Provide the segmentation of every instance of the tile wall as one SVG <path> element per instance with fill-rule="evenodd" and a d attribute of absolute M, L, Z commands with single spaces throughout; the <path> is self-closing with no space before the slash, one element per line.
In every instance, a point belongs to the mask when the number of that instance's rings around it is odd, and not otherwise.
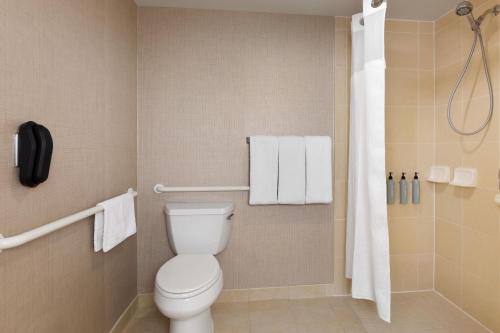
<path fill-rule="evenodd" d="M 160 8 L 139 8 L 139 81 L 138 99 L 139 141 L 138 176 L 140 196 L 138 255 L 139 293 L 153 292 L 155 272 L 173 255 L 167 240 L 164 206 L 167 201 L 183 200 L 196 201 L 228 200 L 235 202 L 235 213 L 229 246 L 218 258 L 224 271 L 225 288 L 250 288 L 332 283 L 333 279 L 334 256 L 333 205 L 283 206 L 248 206 L 248 192 L 216 193 L 154 194 L 152 188 L 157 183 L 175 186 L 247 185 L 249 172 L 247 135 L 333 135 L 334 101 L 334 17 L 328 17 Z"/>
<path fill-rule="evenodd" d="M 133 0 L 75 1 L 1 0 L 0 8 L 0 189 L 0 232 L 5 236 L 17 234 L 92 206 L 109 197 L 123 193 L 130 187 L 136 187 L 136 7 Z M 0 332 L 107 332 L 136 295 L 136 237 L 131 238 L 107 254 L 93 253 L 93 219 L 88 219 L 22 246 L 0 253 Z M 30 120 L 37 121 L 51 130 L 54 141 L 54 150 L 49 180 L 33 189 L 21 186 L 13 166 L 12 137 L 20 124 Z"/>
<path fill-rule="evenodd" d="M 499 43 L 500 45 L 499 19 L 492 16 L 487 17 L 482 26 L 488 61 L 494 89 L 495 103 L 493 119 L 485 131 L 473 136 L 459 136 L 452 131 L 447 121 L 446 111 L 449 95 L 464 64 L 473 40 L 473 34 L 466 19 L 456 16 L 453 11 L 437 20 L 435 28 L 436 86 L 436 111 L 435 115 L 436 131 L 435 145 L 436 149 L 436 163 L 456 167 L 466 167 L 477 168 L 479 176 L 477 188 L 470 189 L 443 185 L 436 185 L 436 269 L 435 284 L 438 291 L 493 330 L 500 333 L 500 245 L 499 210 L 493 199 L 498 190 L 499 148 L 499 114 L 500 110 L 498 106 L 500 67 Z M 488 90 L 484 76 L 478 44 L 470 69 L 458 91 L 453 104 L 453 117 L 457 127 L 469 131 L 478 127 L 487 115 L 489 104 Z M 496 1 L 473 1 L 475 8 L 474 13 L 477 17 L 488 8 L 492 7 Z"/>

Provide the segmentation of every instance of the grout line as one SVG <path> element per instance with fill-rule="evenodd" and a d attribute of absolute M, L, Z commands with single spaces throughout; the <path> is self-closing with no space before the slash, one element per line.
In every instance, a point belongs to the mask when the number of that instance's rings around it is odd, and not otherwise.
<path fill-rule="evenodd" d="M 435 21 L 429 20 L 409 19 L 404 19 L 387 17 L 386 20 L 387 21 L 396 21 L 413 22 L 433 22 Z M 336 16 L 334 17 L 345 18 L 349 20 L 353 17 L 351 16 Z"/>
<path fill-rule="evenodd" d="M 420 257 L 420 256 L 432 254 L 431 252 L 416 252 L 414 253 L 404 253 L 394 254 L 390 254 L 391 257 L 413 257 L 415 256 Z"/>
<path fill-rule="evenodd" d="M 432 152 L 433 158 L 433 164 L 437 163 L 436 162 L 436 143 L 437 139 L 436 124 L 436 95 L 437 91 L 436 86 L 436 69 L 437 71 L 436 62 L 436 21 L 433 22 L 433 40 L 432 44 L 433 60 L 433 83 L 434 87 L 433 92 L 434 93 L 433 100 L 433 148 Z M 434 232 L 433 237 L 434 238 L 433 245 L 433 261 L 432 284 L 434 291 L 436 288 L 435 281 L 436 283 L 436 186 L 434 183 L 432 188 L 433 202 L 433 228 Z"/>
<path fill-rule="evenodd" d="M 332 207 L 332 218 L 334 224 L 332 230 L 333 236 L 332 234 L 333 244 L 331 250 L 333 253 L 332 266 L 333 264 L 333 276 L 335 276 L 335 272 L 338 268 L 335 262 L 336 253 L 335 252 L 335 241 L 336 235 L 335 230 L 337 203 L 335 190 L 338 182 L 337 177 L 337 159 L 339 158 L 338 153 L 338 143 L 336 139 L 337 133 L 337 102 L 336 87 L 337 81 L 336 77 L 337 73 L 337 60 L 336 55 L 338 44 L 337 33 L 345 34 L 344 30 L 343 32 L 338 32 L 336 28 L 338 19 L 340 18 L 334 17 L 333 48 L 333 85 L 332 89 L 333 99 L 333 103 L 332 107 L 333 113 L 333 129 L 332 140 L 333 144 L 332 149 L 333 149 L 332 156 L 332 168 L 333 172 L 332 179 L 332 193 L 334 200 Z M 345 47 L 345 58 L 347 58 L 347 44 Z"/>
<path fill-rule="evenodd" d="M 417 44 L 417 68 L 419 69 L 417 72 L 417 97 L 416 120 L 417 154 L 417 165 L 414 167 L 421 173 L 420 167 L 422 162 L 421 149 L 421 141 L 422 141 L 420 124 L 421 116 L 421 81 L 422 77 L 420 67 L 421 69 L 421 44 L 420 46 L 421 39 L 420 28 L 421 30 L 420 24 L 417 24 L 417 36 L 416 40 Z M 416 261 L 416 275 L 417 287 L 422 285 L 421 280 L 421 266 L 420 264 L 421 260 L 419 255 Z M 421 207 L 417 207 L 417 215 L 420 215 Z M 417 217 L 417 221 L 421 222 L 420 217 Z M 421 239 L 416 240 L 420 243 Z M 411 173 L 410 178 L 411 180 Z"/>
<path fill-rule="evenodd" d="M 483 324 L 477 319 L 470 314 L 465 311 L 459 306 L 453 302 L 445 296 L 438 291 L 436 290 L 434 290 L 435 293 L 450 304 L 455 308 L 465 315 L 474 322 L 486 330 L 491 333 L 495 333 L 494 332 Z"/>
<path fill-rule="evenodd" d="M 391 293 L 393 294 L 407 294 L 418 293 L 431 292 L 435 292 L 435 290 L 433 289 L 424 289 L 420 290 L 416 290 L 400 291 L 395 291 Z"/>

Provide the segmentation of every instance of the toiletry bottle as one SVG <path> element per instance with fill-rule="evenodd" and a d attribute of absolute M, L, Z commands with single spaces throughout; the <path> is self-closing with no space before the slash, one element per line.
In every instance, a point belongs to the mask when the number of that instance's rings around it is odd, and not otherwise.
<path fill-rule="evenodd" d="M 392 172 L 389 172 L 389 176 L 387 180 L 387 204 L 394 204 L 394 182 L 392 174 Z"/>
<path fill-rule="evenodd" d="M 412 184 L 412 203 L 415 204 L 419 204 L 420 202 L 420 182 L 418 176 L 418 172 L 415 172 L 414 179 L 413 177 Z"/>
<path fill-rule="evenodd" d="M 403 173 L 399 183 L 400 191 L 400 204 L 407 204 L 408 202 L 407 183 L 404 171 Z"/>

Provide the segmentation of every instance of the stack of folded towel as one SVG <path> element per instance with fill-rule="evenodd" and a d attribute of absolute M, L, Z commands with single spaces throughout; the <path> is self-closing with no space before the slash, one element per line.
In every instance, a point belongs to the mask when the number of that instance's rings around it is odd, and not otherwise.
<path fill-rule="evenodd" d="M 292 136 L 275 137 L 271 136 L 252 136 L 250 140 L 250 205 L 279 204 L 297 204 L 332 203 L 332 168 L 331 153 L 332 147 L 331 138 L 327 136 L 308 136 L 304 137 Z"/>

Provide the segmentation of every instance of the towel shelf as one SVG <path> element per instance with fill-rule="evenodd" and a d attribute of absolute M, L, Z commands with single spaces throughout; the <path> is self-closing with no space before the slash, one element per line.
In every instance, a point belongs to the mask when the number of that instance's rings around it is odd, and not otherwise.
<path fill-rule="evenodd" d="M 96 206 L 71 215 L 57 220 L 33 229 L 11 237 L 5 237 L 0 234 L 0 251 L 20 246 L 70 225 L 94 215 L 99 212 L 103 211 L 103 208 Z M 137 196 L 137 192 L 131 189 L 127 191 L 133 193 L 134 197 Z"/>
<path fill-rule="evenodd" d="M 249 191 L 249 186 L 218 186 L 196 187 L 168 187 L 161 184 L 156 184 L 153 189 L 155 193 L 176 192 L 226 192 L 245 191 Z"/>

